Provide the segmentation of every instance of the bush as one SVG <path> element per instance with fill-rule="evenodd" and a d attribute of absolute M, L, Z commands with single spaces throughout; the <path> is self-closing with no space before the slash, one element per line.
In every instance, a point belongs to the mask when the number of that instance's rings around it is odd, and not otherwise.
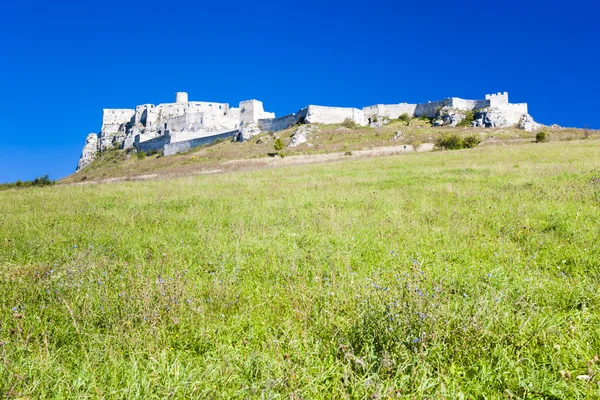
<path fill-rule="evenodd" d="M 407 113 L 402 113 L 398 118 L 399 121 L 403 121 L 406 122 L 410 121 L 411 118 L 410 117 Z"/>
<path fill-rule="evenodd" d="M 137 158 L 141 160 L 142 159 L 146 158 L 146 153 L 143 151 L 139 151 L 135 154 L 137 154 Z"/>
<path fill-rule="evenodd" d="M 464 119 L 460 121 L 457 125 L 459 127 L 471 127 L 472 124 L 474 120 L 474 111 L 470 110 L 471 111 L 467 111 L 466 110 Z"/>
<path fill-rule="evenodd" d="M 346 118 L 342 123 L 341 126 L 350 129 L 357 129 L 358 127 L 357 123 L 351 119 L 350 118 Z"/>
<path fill-rule="evenodd" d="M 473 148 L 477 146 L 481 141 L 479 137 L 476 135 L 468 135 L 470 136 L 466 136 L 463 140 L 463 147 L 466 148 Z"/>
<path fill-rule="evenodd" d="M 546 142 L 547 140 L 547 136 L 546 132 L 542 131 L 540 132 L 538 132 L 535 137 L 537 143 Z"/>
<path fill-rule="evenodd" d="M 283 150 L 284 146 L 283 141 L 282 142 L 281 138 L 277 138 L 274 143 L 274 149 L 279 152 L 279 151 Z"/>
<path fill-rule="evenodd" d="M 459 136 L 455 134 L 445 134 L 436 140 L 435 144 L 436 148 L 441 149 L 453 150 L 456 149 L 462 149 L 464 146 L 463 139 Z"/>

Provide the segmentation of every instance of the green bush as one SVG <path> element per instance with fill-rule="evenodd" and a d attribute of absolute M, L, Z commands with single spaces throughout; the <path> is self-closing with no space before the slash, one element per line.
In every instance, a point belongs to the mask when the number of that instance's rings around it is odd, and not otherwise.
<path fill-rule="evenodd" d="M 142 159 L 146 158 L 146 153 L 143 151 L 139 151 L 135 154 L 137 154 L 137 158 L 141 160 Z"/>
<path fill-rule="evenodd" d="M 283 141 L 282 142 L 281 138 L 277 138 L 274 143 L 274 149 L 279 152 L 279 151 L 283 150 L 284 146 Z"/>
<path fill-rule="evenodd" d="M 351 119 L 350 118 L 346 118 L 342 123 L 341 126 L 350 129 L 357 129 L 358 127 L 357 123 Z M 375 116 L 374 118 L 376 118 Z"/>
<path fill-rule="evenodd" d="M 465 112 L 465 118 L 458 123 L 457 126 L 462 127 L 469 127 L 471 126 L 473 121 L 474 121 L 474 111 L 470 110 Z"/>
<path fill-rule="evenodd" d="M 459 149 L 472 148 L 477 146 L 481 142 L 480 138 L 476 135 L 470 135 L 463 138 L 456 134 L 449 134 L 447 133 L 438 138 L 435 142 L 435 147 L 438 149 L 452 150 Z"/>
<path fill-rule="evenodd" d="M 547 136 L 546 132 L 542 131 L 540 132 L 538 132 L 535 137 L 536 138 L 536 142 L 540 143 L 542 142 L 546 142 L 547 140 Z"/>
<path fill-rule="evenodd" d="M 466 136 L 463 140 L 463 147 L 466 148 L 473 148 L 477 146 L 481 141 L 481 139 L 476 135 L 468 135 L 470 136 Z"/>
<path fill-rule="evenodd" d="M 463 139 L 459 136 L 455 134 L 444 134 L 435 141 L 435 147 L 439 149 L 448 149 L 446 150 L 462 149 L 464 146 Z"/>
<path fill-rule="evenodd" d="M 410 121 L 411 118 L 410 117 L 407 113 L 402 113 L 398 118 L 399 121 L 403 121 L 406 122 Z"/>

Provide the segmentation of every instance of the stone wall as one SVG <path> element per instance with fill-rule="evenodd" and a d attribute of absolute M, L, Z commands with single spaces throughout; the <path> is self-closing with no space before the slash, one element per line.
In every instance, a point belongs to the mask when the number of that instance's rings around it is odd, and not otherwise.
<path fill-rule="evenodd" d="M 134 146 L 138 151 L 142 151 L 146 152 L 151 151 L 159 151 L 163 149 L 168 142 L 169 144 L 170 138 L 167 134 L 159 137 L 149 140 L 142 142 L 139 141 L 139 136 L 136 136 Z"/>
<path fill-rule="evenodd" d="M 459 98 L 454 97 L 450 99 L 450 104 L 449 106 L 457 109 L 464 110 L 473 110 L 477 109 L 484 108 L 488 105 L 488 101 L 484 100 L 467 100 Z"/>
<path fill-rule="evenodd" d="M 119 125 L 124 124 L 130 122 L 135 114 L 135 110 L 131 109 L 104 109 L 103 114 L 102 125 Z"/>
<path fill-rule="evenodd" d="M 363 108 L 364 115 L 367 120 L 376 115 L 383 116 L 392 119 L 396 119 L 403 114 L 407 114 L 411 117 L 415 116 L 415 112 L 418 104 L 398 103 L 400 104 L 392 104 L 390 105 L 380 104 Z"/>
<path fill-rule="evenodd" d="M 261 131 L 273 131 L 273 132 L 287 129 L 299 123 L 302 123 L 306 119 L 308 108 L 303 108 L 296 113 L 276 118 L 262 119 L 258 120 L 258 125 Z"/>
<path fill-rule="evenodd" d="M 526 103 L 516 103 L 514 104 L 503 104 L 494 108 L 498 108 L 506 119 L 507 124 L 514 125 L 518 124 L 520 120 L 523 115 L 528 114 L 528 108 Z"/>
<path fill-rule="evenodd" d="M 264 112 L 263 102 L 256 100 L 249 100 L 240 102 L 239 109 L 239 119 L 240 127 L 246 124 L 257 123 L 261 119 L 266 119 L 275 118 L 275 114 L 270 112 Z"/>
<path fill-rule="evenodd" d="M 343 122 L 347 119 L 350 119 L 360 125 L 365 125 L 365 119 L 363 111 L 355 108 L 331 107 L 309 105 L 307 108 L 307 115 L 305 119 L 307 123 L 335 124 L 339 124 Z"/>
<path fill-rule="evenodd" d="M 196 138 L 184 141 L 180 141 L 173 143 L 168 143 L 164 145 L 164 155 L 168 156 L 183 152 L 195 147 L 202 145 L 209 144 L 217 140 L 222 139 L 230 139 L 239 132 L 236 130 L 198 138 Z"/>
<path fill-rule="evenodd" d="M 431 118 L 435 117 L 439 109 L 443 108 L 445 106 L 450 106 L 451 100 L 449 99 L 446 99 L 438 101 L 425 103 L 421 104 L 417 104 L 415 111 L 415 116 L 419 117 L 424 116 Z"/>
<path fill-rule="evenodd" d="M 504 105 L 509 105 L 508 94 L 507 92 L 499 92 L 495 94 L 486 94 L 485 99 L 488 103 L 488 106 L 498 108 Z"/>

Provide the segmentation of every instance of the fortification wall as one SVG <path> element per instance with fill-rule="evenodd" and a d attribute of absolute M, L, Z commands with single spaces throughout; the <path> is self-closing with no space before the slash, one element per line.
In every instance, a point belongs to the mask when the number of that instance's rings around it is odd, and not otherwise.
<path fill-rule="evenodd" d="M 274 132 L 284 130 L 304 121 L 307 115 L 307 108 L 303 108 L 296 113 L 276 118 L 270 118 L 262 119 L 258 120 L 258 125 L 261 131 L 270 131 Z"/>
<path fill-rule="evenodd" d="M 305 119 L 307 123 L 338 124 L 343 122 L 347 119 L 353 120 L 355 122 L 360 125 L 365 125 L 365 119 L 363 111 L 355 108 L 331 107 L 309 105 L 307 108 L 307 115 Z"/>
<path fill-rule="evenodd" d="M 497 107 L 502 113 L 506 119 L 507 123 L 511 125 L 517 124 L 520 120 L 523 114 L 528 114 L 528 107 L 526 103 L 516 103 L 514 104 L 503 104 Z"/>
<path fill-rule="evenodd" d="M 227 139 L 232 137 L 239 132 L 235 130 L 209 136 L 171 143 L 164 144 L 164 155 L 168 156 L 183 152 L 195 147 L 202 145 L 209 144 L 217 140 L 222 139 Z"/>
<path fill-rule="evenodd" d="M 376 115 L 384 116 L 391 119 L 396 119 L 403 114 L 407 114 L 412 117 L 415 115 L 417 104 L 400 103 L 398 104 L 380 104 L 362 108 L 365 116 L 365 121 Z"/>
<path fill-rule="evenodd" d="M 103 114 L 102 125 L 119 125 L 124 124 L 130 122 L 135 114 L 135 110 L 131 109 L 104 109 Z"/>
<path fill-rule="evenodd" d="M 499 92 L 495 94 L 488 94 L 484 97 L 487 101 L 489 106 L 492 107 L 498 108 L 509 104 L 508 96 L 508 92 Z"/>
<path fill-rule="evenodd" d="M 415 116 L 420 117 L 424 115 L 429 118 L 435 117 L 439 108 L 446 106 L 450 106 L 451 100 L 449 99 L 445 99 L 439 101 L 417 104 L 415 111 Z"/>
<path fill-rule="evenodd" d="M 216 112 L 218 111 L 224 113 L 228 111 L 229 107 L 228 103 L 222 103 L 200 102 L 187 102 L 188 108 L 188 112 Z"/>
<path fill-rule="evenodd" d="M 157 115 L 157 119 L 162 121 L 183 115 L 187 109 L 187 104 L 179 103 L 170 103 L 166 104 L 160 104 L 155 107 Z"/>
<path fill-rule="evenodd" d="M 136 136 L 134 146 L 138 151 L 142 151 L 146 152 L 151 151 L 159 151 L 163 149 L 168 142 L 169 144 L 170 138 L 167 134 L 153 139 L 144 141 L 142 143 L 139 139 L 139 136 Z"/>
<path fill-rule="evenodd" d="M 468 100 L 454 97 L 450 99 L 450 107 L 462 110 L 473 110 L 487 107 L 489 101 L 483 100 Z"/>
<path fill-rule="evenodd" d="M 240 127 L 246 124 L 253 123 L 257 123 L 259 119 L 264 119 L 275 118 L 275 113 L 269 112 L 264 112 L 263 102 L 256 100 L 248 100 L 240 102 L 239 109 L 239 119 Z"/>

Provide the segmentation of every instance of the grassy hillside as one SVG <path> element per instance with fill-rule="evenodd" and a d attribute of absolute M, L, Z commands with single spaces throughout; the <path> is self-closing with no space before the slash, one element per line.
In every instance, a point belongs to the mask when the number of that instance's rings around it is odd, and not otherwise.
<path fill-rule="evenodd" d="M 292 128 L 276 133 L 264 133 L 245 143 L 234 143 L 227 141 L 207 146 L 198 147 L 186 153 L 168 157 L 162 157 L 158 154 L 140 159 L 134 155 L 129 156 L 123 151 L 110 151 L 105 153 L 93 163 L 79 173 L 61 179 L 62 184 L 116 178 L 130 178 L 155 174 L 168 177 L 219 171 L 231 171 L 253 169 L 264 165 L 260 162 L 273 161 L 272 157 L 275 153 L 274 146 L 276 138 L 281 138 L 285 146 L 284 156 L 309 156 L 336 153 L 351 153 L 360 150 L 391 146 L 408 145 L 418 146 L 424 143 L 432 143 L 443 134 L 456 134 L 460 136 L 477 136 L 482 142 L 480 146 L 504 144 L 509 145 L 529 143 L 535 140 L 535 133 L 530 133 L 514 128 L 470 128 L 432 127 L 428 119 L 415 119 L 408 121 L 396 120 L 381 128 L 357 127 L 349 128 L 338 125 L 318 125 L 314 132 L 310 134 L 308 143 L 293 148 L 287 147 L 296 128 Z M 564 128 L 545 128 L 549 141 L 559 141 L 581 139 L 600 139 L 600 131 Z M 397 131 L 403 134 L 397 136 Z"/>
<path fill-rule="evenodd" d="M 224 398 L 477 398 L 599 398 L 600 300 L 600 141 L 584 140 L 515 146 L 485 146 L 467 150 L 364 159 L 245 172 L 103 185 L 63 186 L 0 191 L 0 395 L 10 398 Z"/>

